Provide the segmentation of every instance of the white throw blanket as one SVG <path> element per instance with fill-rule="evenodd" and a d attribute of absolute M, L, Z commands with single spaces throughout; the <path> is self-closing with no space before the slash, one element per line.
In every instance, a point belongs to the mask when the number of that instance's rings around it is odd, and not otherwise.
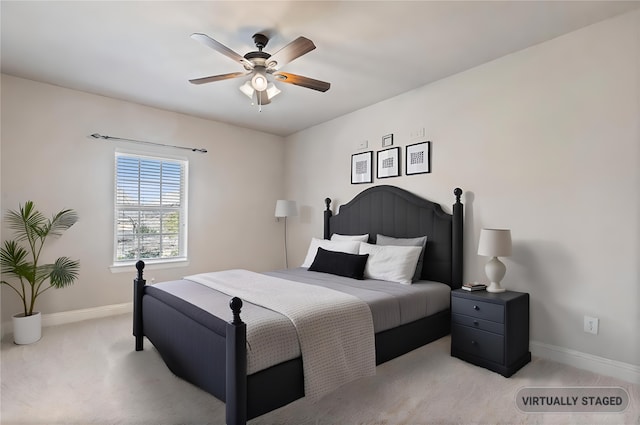
<path fill-rule="evenodd" d="M 230 270 L 189 276 L 184 278 L 278 312 L 288 317 L 296 327 L 303 361 L 305 389 L 305 396 L 314 401 L 344 384 L 358 378 L 375 374 L 375 346 L 373 324 L 370 310 L 366 303 L 351 295 L 318 286 L 301 284 L 244 270 Z"/>

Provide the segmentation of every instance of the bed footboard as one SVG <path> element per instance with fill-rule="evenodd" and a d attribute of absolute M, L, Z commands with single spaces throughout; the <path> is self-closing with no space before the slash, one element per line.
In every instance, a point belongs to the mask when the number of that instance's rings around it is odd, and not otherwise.
<path fill-rule="evenodd" d="M 169 348 L 174 342 L 168 341 L 164 332 L 151 322 L 148 330 L 150 339 L 155 345 L 166 364 L 175 374 L 204 389 L 224 401 L 226 405 L 226 425 L 245 425 L 248 419 L 247 387 L 247 369 L 246 325 L 241 319 L 240 314 L 243 302 L 235 296 L 229 304 L 233 314 L 233 320 L 225 325 L 225 335 L 216 334 L 199 325 L 197 327 L 205 332 L 211 332 L 209 340 L 210 363 L 217 363 L 224 353 L 223 363 L 224 367 L 224 387 L 223 392 L 219 392 L 213 388 L 217 385 L 209 380 L 220 382 L 215 376 L 206 377 L 204 371 L 196 366 L 192 367 L 179 359 L 181 348 Z M 161 316 L 171 315 L 178 311 L 148 295 L 147 301 L 144 301 L 146 281 L 143 276 L 143 272 L 145 265 L 143 261 L 137 261 L 136 266 L 138 273 L 134 281 L 133 324 L 133 334 L 135 338 L 135 351 L 142 351 L 145 334 L 144 319 L 146 315 L 143 309 L 144 304 L 149 308 L 153 307 L 151 303 L 162 306 L 166 311 Z M 209 374 L 216 375 L 216 371 L 208 370 Z M 216 347 L 220 347 L 220 353 L 216 354 Z M 187 317 L 180 313 L 181 318 Z"/>

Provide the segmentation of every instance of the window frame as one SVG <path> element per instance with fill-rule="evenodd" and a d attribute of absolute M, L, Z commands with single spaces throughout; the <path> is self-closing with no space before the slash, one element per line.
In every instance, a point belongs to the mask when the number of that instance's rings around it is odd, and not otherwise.
<path fill-rule="evenodd" d="M 114 272 L 134 270 L 135 263 L 140 260 L 144 261 L 148 268 L 163 268 L 185 266 L 189 265 L 188 256 L 188 188 L 189 162 L 187 158 L 155 153 L 147 153 L 124 150 L 116 150 L 114 156 L 113 173 L 113 221 L 113 246 L 111 271 Z M 121 157 L 134 158 L 138 160 L 147 160 L 174 163 L 178 163 L 182 169 L 181 178 L 181 188 L 180 203 L 179 207 L 147 206 L 139 203 L 131 206 L 126 206 L 118 204 L 118 160 Z M 175 211 L 179 211 L 178 256 L 174 257 L 154 258 L 140 258 L 138 251 L 135 259 L 118 260 L 118 224 L 119 216 L 122 211 Z M 137 241 L 140 235 L 135 235 Z M 140 184 L 140 176 L 137 183 Z"/>

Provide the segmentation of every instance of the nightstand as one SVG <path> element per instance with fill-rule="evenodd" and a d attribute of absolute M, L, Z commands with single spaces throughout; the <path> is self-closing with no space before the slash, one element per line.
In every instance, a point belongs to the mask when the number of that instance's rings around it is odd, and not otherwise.
<path fill-rule="evenodd" d="M 509 377 L 532 359 L 529 349 L 529 294 L 512 291 L 507 291 L 500 293 L 491 293 L 484 291 L 469 291 L 458 289 L 451 292 L 451 355 L 466 361 Z"/>

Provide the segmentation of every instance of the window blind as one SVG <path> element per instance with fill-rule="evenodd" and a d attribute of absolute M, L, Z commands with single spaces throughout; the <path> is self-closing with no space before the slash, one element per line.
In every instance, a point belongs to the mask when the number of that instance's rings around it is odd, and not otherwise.
<path fill-rule="evenodd" d="M 114 263 L 135 261 L 139 259 L 150 260 L 177 259 L 186 257 L 186 197 L 187 161 L 120 153 L 116 153 L 115 180 L 115 250 Z"/>

